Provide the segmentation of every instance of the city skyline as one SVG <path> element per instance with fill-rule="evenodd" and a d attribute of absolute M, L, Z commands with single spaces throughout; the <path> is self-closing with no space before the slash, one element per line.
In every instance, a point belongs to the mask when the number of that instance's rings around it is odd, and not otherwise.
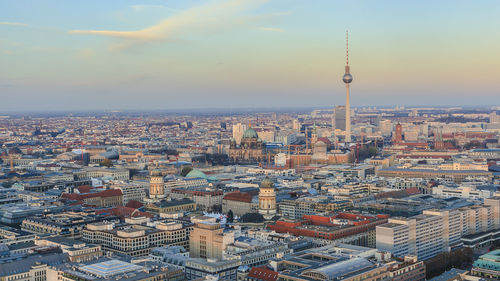
<path fill-rule="evenodd" d="M 343 73 L 345 54 L 344 32 L 349 29 L 352 43 L 350 58 L 355 65 L 356 79 L 352 85 L 351 106 L 404 105 L 408 106 L 493 105 L 500 89 L 500 82 L 496 81 L 499 59 L 495 54 L 500 38 L 494 31 L 500 23 L 496 16 L 500 10 L 500 5 L 487 1 L 471 2 L 457 1 L 401 3 L 397 1 L 343 3 L 294 1 L 152 1 L 89 1 L 69 4 L 62 1 L 25 2 L 21 1 L 3 1 L 0 5 L 0 58 L 3 62 L 0 66 L 0 111 L 89 110 L 136 110 L 221 108 L 304 107 L 332 107 L 345 104 L 344 85 L 340 77 Z"/>

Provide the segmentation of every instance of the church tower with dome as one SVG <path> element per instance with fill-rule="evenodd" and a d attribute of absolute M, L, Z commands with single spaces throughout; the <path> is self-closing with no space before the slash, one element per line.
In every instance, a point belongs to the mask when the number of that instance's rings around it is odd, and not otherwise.
<path fill-rule="evenodd" d="M 250 163 L 266 161 L 265 144 L 258 136 L 257 132 L 253 128 L 249 127 L 243 134 L 241 140 L 240 145 L 237 145 L 237 141 L 235 139 L 231 139 L 230 145 L 229 154 L 230 159 L 236 162 Z"/>
<path fill-rule="evenodd" d="M 153 169 L 151 172 L 150 177 L 149 196 L 151 199 L 155 199 L 164 198 L 164 179 L 162 173 L 160 169 Z"/>
<path fill-rule="evenodd" d="M 276 203 L 276 194 L 273 182 L 267 177 L 260 184 L 258 199 L 259 199 L 258 211 L 266 220 L 270 220 L 275 216 L 277 212 Z"/>

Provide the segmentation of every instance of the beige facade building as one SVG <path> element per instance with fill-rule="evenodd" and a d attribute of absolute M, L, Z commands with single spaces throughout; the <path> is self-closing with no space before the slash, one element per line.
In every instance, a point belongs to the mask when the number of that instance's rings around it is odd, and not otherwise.
<path fill-rule="evenodd" d="M 86 229 L 82 231 L 82 237 L 85 242 L 102 245 L 104 249 L 133 256 L 144 256 L 148 255 L 153 247 L 168 245 L 175 245 L 182 246 L 186 248 L 189 246 L 188 238 L 191 227 L 174 222 L 157 224 L 155 228 L 141 225 L 129 225 L 122 227 L 116 227 L 111 223 L 104 223 L 88 224 Z"/>
<path fill-rule="evenodd" d="M 59 247 L 62 251 L 62 252 L 67 254 L 69 261 L 74 262 L 84 262 L 94 260 L 102 256 L 103 254 L 102 250 L 100 245 L 88 244 L 84 242 L 77 240 L 61 237 L 47 237 L 45 238 L 36 240 L 35 243 L 38 246 L 49 246 Z"/>
<path fill-rule="evenodd" d="M 220 225 L 221 224 L 210 222 L 198 222 L 194 227 L 190 234 L 189 244 L 190 254 L 190 258 L 208 258 L 222 260 L 224 251 L 227 245 L 234 243 L 234 233 L 230 232 L 224 233 Z"/>
<path fill-rule="evenodd" d="M 240 145 L 241 141 L 241 139 L 244 133 L 248 128 L 248 126 L 240 123 L 236 124 L 234 124 L 232 129 L 233 137 L 238 145 Z"/>
<path fill-rule="evenodd" d="M 236 191 L 236 192 L 227 193 L 223 198 L 222 203 L 222 212 L 226 214 L 231 210 L 235 216 L 242 216 L 247 213 L 250 213 L 254 211 L 252 200 L 253 196 L 249 193 Z"/>
<path fill-rule="evenodd" d="M 136 201 L 143 202 L 146 196 L 146 191 L 144 187 L 140 185 L 126 184 L 128 185 L 122 185 L 112 186 L 112 188 L 121 190 L 123 195 L 123 204 L 125 205 L 130 201 L 134 200 Z"/>

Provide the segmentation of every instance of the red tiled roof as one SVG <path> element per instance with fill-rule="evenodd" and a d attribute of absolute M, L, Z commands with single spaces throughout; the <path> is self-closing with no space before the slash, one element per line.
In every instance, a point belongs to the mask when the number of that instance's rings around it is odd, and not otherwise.
<path fill-rule="evenodd" d="M 110 215 L 118 216 L 122 218 L 131 217 L 147 217 L 152 219 L 153 215 L 147 212 L 142 212 L 136 209 L 123 206 L 117 206 L 117 207 L 106 209 L 97 210 L 95 214 L 102 214 L 107 213 Z"/>
<path fill-rule="evenodd" d="M 250 271 L 248 275 L 248 277 L 249 277 L 265 281 L 276 281 L 278 277 L 278 272 L 273 271 L 265 267 L 253 267 Z"/>
<path fill-rule="evenodd" d="M 248 194 L 250 193 L 235 191 L 237 192 L 232 192 L 225 195 L 224 194 L 223 200 L 239 201 L 242 202 L 251 203 L 252 199 L 252 195 Z"/>
<path fill-rule="evenodd" d="M 136 209 L 140 208 L 144 206 L 144 204 L 138 201 L 134 200 L 130 200 L 125 206 L 131 208 Z"/>
<path fill-rule="evenodd" d="M 77 201 L 89 198 L 100 197 L 105 197 L 122 196 L 122 194 L 121 190 L 117 189 L 108 189 L 100 192 L 88 193 L 81 194 L 73 193 L 63 193 L 61 197 L 66 198 L 72 200 L 77 200 Z"/>
<path fill-rule="evenodd" d="M 89 193 L 93 188 L 92 186 L 84 185 L 85 186 L 80 186 L 77 188 L 80 194 L 81 193 Z"/>
<path fill-rule="evenodd" d="M 405 192 L 409 195 L 411 195 L 420 194 L 421 192 L 418 188 L 414 187 L 415 188 L 411 188 L 405 189 Z"/>

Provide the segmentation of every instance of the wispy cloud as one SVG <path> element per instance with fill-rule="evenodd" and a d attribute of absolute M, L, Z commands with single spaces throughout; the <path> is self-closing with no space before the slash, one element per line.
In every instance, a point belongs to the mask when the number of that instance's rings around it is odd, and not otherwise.
<path fill-rule="evenodd" d="M 214 2 L 200 6 L 196 6 L 185 11 L 179 12 L 155 25 L 138 30 L 130 31 L 106 30 L 70 30 L 69 34 L 80 34 L 105 36 L 127 40 L 118 45 L 124 48 L 135 44 L 154 41 L 173 40 L 174 37 L 178 38 L 182 33 L 187 34 L 197 32 L 204 32 L 230 28 L 248 22 L 251 17 L 246 18 L 244 13 L 257 8 L 269 0 L 226 0 Z"/>
<path fill-rule="evenodd" d="M 137 12 L 142 12 L 149 9 L 166 9 L 175 12 L 179 12 L 179 10 L 173 9 L 169 7 L 163 5 L 147 4 L 138 4 L 136 5 L 130 5 L 129 7 L 132 9 Z"/>
<path fill-rule="evenodd" d="M 277 32 L 284 32 L 284 30 L 280 28 L 266 27 L 257 27 L 257 29 L 262 31 Z"/>
<path fill-rule="evenodd" d="M 25 27 L 29 26 L 28 24 L 16 22 L 0 22 L 0 25 L 5 25 L 16 26 L 20 26 Z"/>

